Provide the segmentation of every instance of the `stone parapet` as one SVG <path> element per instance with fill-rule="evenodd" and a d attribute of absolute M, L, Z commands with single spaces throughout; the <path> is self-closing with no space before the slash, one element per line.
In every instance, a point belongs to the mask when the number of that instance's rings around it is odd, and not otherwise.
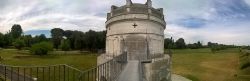
<path fill-rule="evenodd" d="M 159 58 L 152 59 L 152 62 L 151 63 L 147 63 L 143 64 L 144 72 L 144 80 L 149 81 L 171 81 L 171 59 L 170 55 L 166 54 L 163 57 Z"/>
<path fill-rule="evenodd" d="M 126 14 L 149 14 L 159 18 L 160 19 L 164 20 L 163 10 L 162 8 L 156 9 L 152 7 L 148 7 L 148 6 L 144 4 L 135 3 L 131 5 L 120 6 L 122 7 L 112 6 L 111 8 L 111 12 L 107 14 L 107 19 L 110 19 L 115 16 Z"/>

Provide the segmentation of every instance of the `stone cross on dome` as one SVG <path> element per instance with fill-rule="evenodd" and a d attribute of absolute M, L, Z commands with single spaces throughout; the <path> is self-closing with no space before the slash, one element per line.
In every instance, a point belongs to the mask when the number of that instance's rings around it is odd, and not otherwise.
<path fill-rule="evenodd" d="M 132 26 L 134 26 L 135 29 L 138 25 L 136 23 L 135 22 Z"/>

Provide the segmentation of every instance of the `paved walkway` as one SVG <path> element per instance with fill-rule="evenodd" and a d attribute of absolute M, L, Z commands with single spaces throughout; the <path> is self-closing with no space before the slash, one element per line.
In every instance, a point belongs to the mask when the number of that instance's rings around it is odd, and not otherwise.
<path fill-rule="evenodd" d="M 118 80 L 119 81 L 139 81 L 140 80 L 139 75 L 140 77 L 139 72 L 139 61 L 128 61 L 128 63 L 121 74 L 119 75 Z"/>

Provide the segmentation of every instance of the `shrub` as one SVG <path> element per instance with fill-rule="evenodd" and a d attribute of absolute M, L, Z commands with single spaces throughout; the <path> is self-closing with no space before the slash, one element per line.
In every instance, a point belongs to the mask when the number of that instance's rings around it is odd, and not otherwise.
<path fill-rule="evenodd" d="M 32 53 L 36 55 L 47 55 L 49 51 L 53 51 L 53 45 L 50 43 L 46 42 L 43 42 L 39 43 L 32 45 L 31 50 L 30 49 L 31 53 Z"/>
<path fill-rule="evenodd" d="M 194 44 L 190 44 L 186 45 L 189 47 L 187 48 L 194 49 L 198 49 L 199 48 L 196 43 Z"/>
<path fill-rule="evenodd" d="M 240 67 L 240 69 L 245 69 L 249 67 L 250 67 L 250 62 L 245 62 L 247 63 L 243 63 Z"/>
<path fill-rule="evenodd" d="M 16 49 L 21 50 L 25 45 L 23 40 L 19 39 L 15 40 L 13 44 Z"/>

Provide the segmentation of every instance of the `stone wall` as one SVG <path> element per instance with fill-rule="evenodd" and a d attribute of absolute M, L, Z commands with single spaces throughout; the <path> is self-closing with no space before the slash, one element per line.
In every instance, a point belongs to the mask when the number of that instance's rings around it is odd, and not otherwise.
<path fill-rule="evenodd" d="M 153 63 L 145 63 L 143 64 L 144 68 L 144 80 L 147 81 L 171 81 L 171 59 L 169 55 L 167 54 L 165 54 L 164 57 L 158 58 L 153 59 L 152 62 Z"/>

